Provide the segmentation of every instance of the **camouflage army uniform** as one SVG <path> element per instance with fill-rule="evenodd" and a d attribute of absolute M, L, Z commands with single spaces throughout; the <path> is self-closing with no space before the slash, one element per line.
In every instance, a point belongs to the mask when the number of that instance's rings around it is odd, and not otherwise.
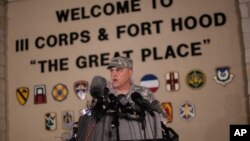
<path fill-rule="evenodd" d="M 157 106 L 158 108 L 153 109 L 157 112 L 161 114 L 162 121 L 165 121 L 167 115 L 166 114 L 160 107 L 160 102 L 156 99 L 151 91 L 147 88 L 142 86 L 136 85 L 132 82 L 131 81 L 131 86 L 129 91 L 127 92 L 129 93 L 124 94 L 132 107 L 135 107 L 135 103 L 134 102 L 131 98 L 131 96 L 134 92 L 138 92 L 142 97 L 150 102 L 150 103 L 154 102 L 154 106 Z M 116 93 L 116 92 L 112 86 L 111 82 L 109 82 L 107 87 L 109 88 L 111 94 L 112 93 L 116 95 L 116 96 L 120 94 Z"/>
<path fill-rule="evenodd" d="M 136 85 L 132 82 L 131 81 L 131 86 L 129 91 L 127 92 L 129 93 L 124 94 L 131 104 L 132 102 L 133 104 L 133 100 L 131 98 L 131 94 L 135 92 L 136 92 L 140 93 L 142 97 L 150 102 L 150 103 L 154 101 L 155 100 L 156 100 L 154 96 L 149 90 L 148 88 L 142 86 Z M 116 96 L 120 94 L 116 93 L 116 92 L 112 86 L 110 82 L 108 86 L 108 87 L 110 91 L 110 93 L 112 93 L 116 95 Z"/>

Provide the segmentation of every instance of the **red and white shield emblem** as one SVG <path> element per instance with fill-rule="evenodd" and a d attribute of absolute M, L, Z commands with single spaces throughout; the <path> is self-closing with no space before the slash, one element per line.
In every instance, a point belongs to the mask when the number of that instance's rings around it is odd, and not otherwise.
<path fill-rule="evenodd" d="M 166 73 L 166 90 L 170 92 L 174 91 L 178 91 L 180 88 L 179 80 L 179 76 L 178 72 L 170 72 Z"/>
<path fill-rule="evenodd" d="M 46 93 L 46 86 L 42 84 L 43 85 L 35 85 L 34 88 L 34 104 L 43 104 L 47 102 Z"/>
<path fill-rule="evenodd" d="M 81 80 L 80 81 L 76 81 L 74 84 L 74 91 L 78 98 L 82 100 L 84 99 L 88 91 L 88 86 L 89 88 L 88 84 L 89 85 L 87 81 Z"/>

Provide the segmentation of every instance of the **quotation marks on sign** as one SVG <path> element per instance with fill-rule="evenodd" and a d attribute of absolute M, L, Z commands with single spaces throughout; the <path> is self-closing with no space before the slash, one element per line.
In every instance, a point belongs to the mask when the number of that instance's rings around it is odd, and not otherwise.
<path fill-rule="evenodd" d="M 60 58 L 58 59 L 41 60 L 37 61 L 35 60 L 31 60 L 30 63 L 32 65 L 37 65 L 37 63 L 40 67 L 40 72 L 43 73 L 47 71 L 50 72 L 64 71 L 69 70 L 68 63 L 69 59 L 67 58 Z"/>

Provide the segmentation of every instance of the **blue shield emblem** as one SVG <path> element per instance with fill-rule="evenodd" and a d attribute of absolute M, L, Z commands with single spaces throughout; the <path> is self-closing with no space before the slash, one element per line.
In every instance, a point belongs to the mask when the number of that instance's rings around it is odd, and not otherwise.
<path fill-rule="evenodd" d="M 220 84 L 224 86 L 225 86 L 233 80 L 234 75 L 230 73 L 230 68 L 228 67 L 220 67 L 216 69 L 216 76 L 213 77 L 214 81 L 218 84 Z"/>

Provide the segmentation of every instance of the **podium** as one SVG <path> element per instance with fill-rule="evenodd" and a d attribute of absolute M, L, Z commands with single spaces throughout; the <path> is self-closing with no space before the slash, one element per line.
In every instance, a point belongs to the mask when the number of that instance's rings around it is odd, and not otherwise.
<path fill-rule="evenodd" d="M 156 112 L 155 111 L 155 116 L 151 116 L 147 113 L 145 117 L 145 123 L 144 121 L 145 129 L 143 130 L 142 122 L 135 120 L 131 119 L 119 118 L 119 135 L 120 141 L 135 141 L 133 140 L 140 141 L 158 141 L 162 140 L 162 130 L 161 126 L 160 115 Z M 97 123 L 95 118 L 91 116 L 86 115 L 79 117 L 78 124 L 78 128 L 76 141 L 117 141 L 117 129 L 113 126 L 112 121 L 113 121 L 113 117 L 109 115 L 104 115 L 106 116 L 102 117 Z"/>

